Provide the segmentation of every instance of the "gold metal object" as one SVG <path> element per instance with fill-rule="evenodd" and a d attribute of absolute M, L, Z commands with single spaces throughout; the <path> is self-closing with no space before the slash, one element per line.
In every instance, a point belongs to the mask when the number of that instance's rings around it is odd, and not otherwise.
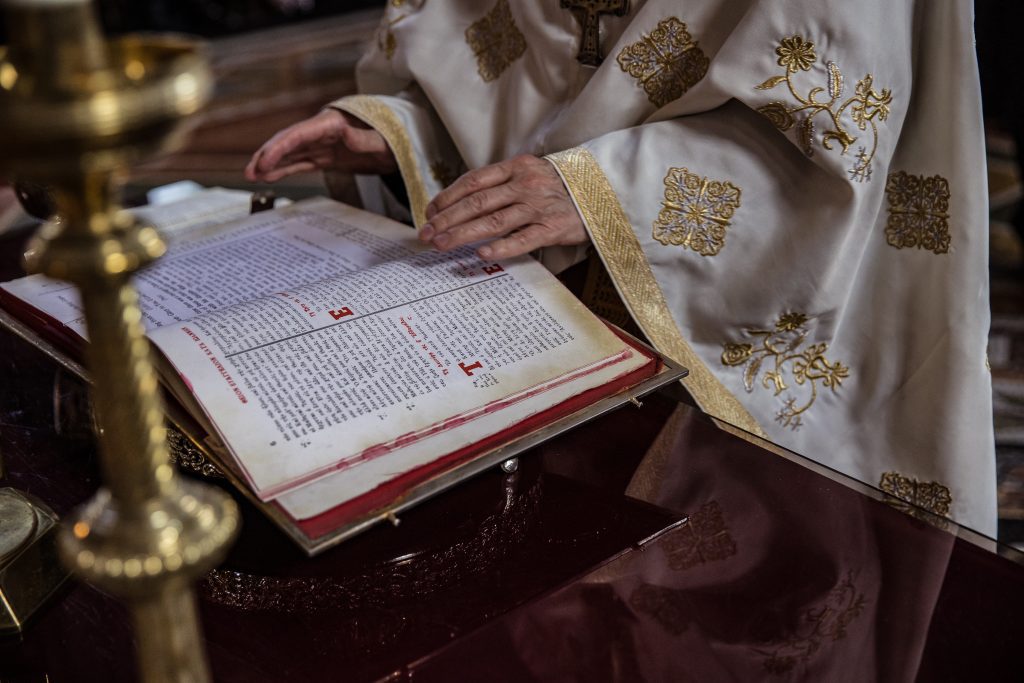
<path fill-rule="evenodd" d="M 1 0 L 6 6 L 7 30 L 13 41 L 0 58 L 0 166 L 53 189 L 60 218 L 44 225 L 26 257 L 32 270 L 74 283 L 80 288 L 90 341 L 87 358 L 94 382 L 94 405 L 103 428 L 100 443 L 105 487 L 66 524 L 59 541 L 63 560 L 83 578 L 128 601 L 136 621 L 140 670 L 145 681 L 206 681 L 209 677 L 201 646 L 192 581 L 220 561 L 238 527 L 238 509 L 223 491 L 180 480 L 169 461 L 163 411 L 131 273 L 163 254 L 165 246 L 153 226 L 138 223 L 117 205 L 117 188 L 127 166 L 154 152 L 172 148 L 183 137 L 181 119 L 202 107 L 212 87 L 208 68 L 193 42 L 173 37 L 130 37 L 104 42 L 88 0 Z"/>
<path fill-rule="evenodd" d="M 0 489 L 0 637 L 19 632 L 30 617 L 57 589 L 69 575 L 57 560 L 56 533 L 58 521 L 56 515 L 44 505 L 11 488 Z"/>

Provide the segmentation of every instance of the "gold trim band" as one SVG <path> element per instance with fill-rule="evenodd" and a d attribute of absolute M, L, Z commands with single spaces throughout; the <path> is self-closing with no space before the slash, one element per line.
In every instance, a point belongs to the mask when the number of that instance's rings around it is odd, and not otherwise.
<path fill-rule="evenodd" d="M 359 118 L 379 132 L 385 139 L 394 154 L 407 190 L 414 224 L 418 228 L 426 222 L 425 213 L 429 200 L 414 149 L 405 126 L 393 110 L 377 98 L 365 95 L 354 95 L 331 103 L 331 107 L 345 111 Z"/>
<path fill-rule="evenodd" d="M 594 157 L 588 150 L 580 147 L 546 156 L 563 178 L 598 251 L 622 298 L 639 326 L 658 349 L 689 369 L 690 373 L 683 383 L 702 409 L 714 417 L 761 437 L 766 436 L 758 422 L 713 374 L 699 358 L 681 334 L 639 242 L 613 188 Z"/>

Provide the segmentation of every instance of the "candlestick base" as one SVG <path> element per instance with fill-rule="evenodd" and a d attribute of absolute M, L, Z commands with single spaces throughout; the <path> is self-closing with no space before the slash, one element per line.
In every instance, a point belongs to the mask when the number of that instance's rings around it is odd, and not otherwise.
<path fill-rule="evenodd" d="M 0 636 L 4 637 L 19 634 L 28 620 L 62 584 L 69 575 L 58 560 L 56 546 L 57 516 L 42 503 L 12 488 L 2 488 L 0 492 Z"/>

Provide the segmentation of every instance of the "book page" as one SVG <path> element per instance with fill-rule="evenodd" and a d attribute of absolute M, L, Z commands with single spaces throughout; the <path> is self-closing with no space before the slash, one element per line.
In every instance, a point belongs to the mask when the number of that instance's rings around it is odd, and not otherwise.
<path fill-rule="evenodd" d="M 137 207 L 129 211 L 141 220 L 155 224 L 171 249 L 182 242 L 193 239 L 214 228 L 249 215 L 251 206 L 252 193 L 242 190 L 215 187 L 204 189 L 180 199 L 164 203 Z"/>
<path fill-rule="evenodd" d="M 479 441 L 481 433 L 495 434 L 534 415 L 568 400 L 590 388 L 604 385 L 643 366 L 650 360 L 637 352 L 627 361 L 611 365 L 552 388 L 528 401 L 519 402 L 502 411 L 486 414 L 471 422 L 464 423 L 392 452 L 388 456 L 369 460 L 357 467 L 345 468 L 282 495 L 275 500 L 293 519 L 302 520 L 314 517 L 362 495 L 406 473 L 433 462 L 438 456 L 455 452 Z"/>
<path fill-rule="evenodd" d="M 187 244 L 222 231 L 226 223 L 249 215 L 251 193 L 243 191 L 220 188 L 211 188 L 184 199 L 163 205 L 130 209 L 132 214 L 157 226 L 168 245 L 168 253 L 153 266 L 135 276 L 147 329 L 178 321 L 195 314 L 196 310 L 175 305 L 173 291 L 181 291 L 185 300 L 198 301 L 198 290 L 208 287 L 210 283 L 182 280 L 170 288 L 173 295 L 168 298 L 166 273 L 177 270 L 170 264 L 180 255 L 189 251 Z M 67 282 L 54 280 L 42 275 L 33 275 L 0 284 L 6 290 L 68 327 L 84 339 L 86 335 L 84 313 L 77 287 Z"/>
<path fill-rule="evenodd" d="M 411 228 L 328 200 L 311 200 L 274 212 L 281 221 L 271 229 L 252 229 L 264 219 L 254 215 L 200 253 L 206 263 L 225 262 L 232 253 L 252 254 L 251 263 L 271 261 L 269 280 L 282 268 L 303 272 L 307 284 L 286 288 L 264 297 L 204 312 L 186 323 L 164 326 L 150 336 L 187 382 L 260 499 L 267 500 L 338 470 L 366 462 L 450 428 L 530 399 L 542 392 L 628 359 L 635 353 L 582 306 L 548 271 L 528 257 L 501 263 L 481 262 L 469 247 L 442 255 L 418 243 Z M 207 292 L 205 296 L 234 300 L 237 286 Z"/>

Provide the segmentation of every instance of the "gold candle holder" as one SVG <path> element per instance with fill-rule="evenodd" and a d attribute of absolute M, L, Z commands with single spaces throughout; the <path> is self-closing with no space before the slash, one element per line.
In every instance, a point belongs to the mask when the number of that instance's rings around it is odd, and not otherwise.
<path fill-rule="evenodd" d="M 11 45 L 0 53 L 0 166 L 53 188 L 60 218 L 44 225 L 26 256 L 31 270 L 74 283 L 81 292 L 89 338 L 87 360 L 93 379 L 93 401 L 102 428 L 100 447 L 105 487 L 66 524 L 59 541 L 62 560 L 84 579 L 129 602 L 136 623 L 140 671 L 146 681 L 204 681 L 209 679 L 201 644 L 192 581 L 220 561 L 238 527 L 238 509 L 224 491 L 180 480 L 169 461 L 162 406 L 131 273 L 163 254 L 165 245 L 153 227 L 138 223 L 117 204 L 119 181 L 128 166 L 150 154 L 173 146 L 183 137 L 182 119 L 202 107 L 211 90 L 211 75 L 194 42 L 172 37 L 123 38 L 105 42 L 88 0 L 4 0 Z"/>

